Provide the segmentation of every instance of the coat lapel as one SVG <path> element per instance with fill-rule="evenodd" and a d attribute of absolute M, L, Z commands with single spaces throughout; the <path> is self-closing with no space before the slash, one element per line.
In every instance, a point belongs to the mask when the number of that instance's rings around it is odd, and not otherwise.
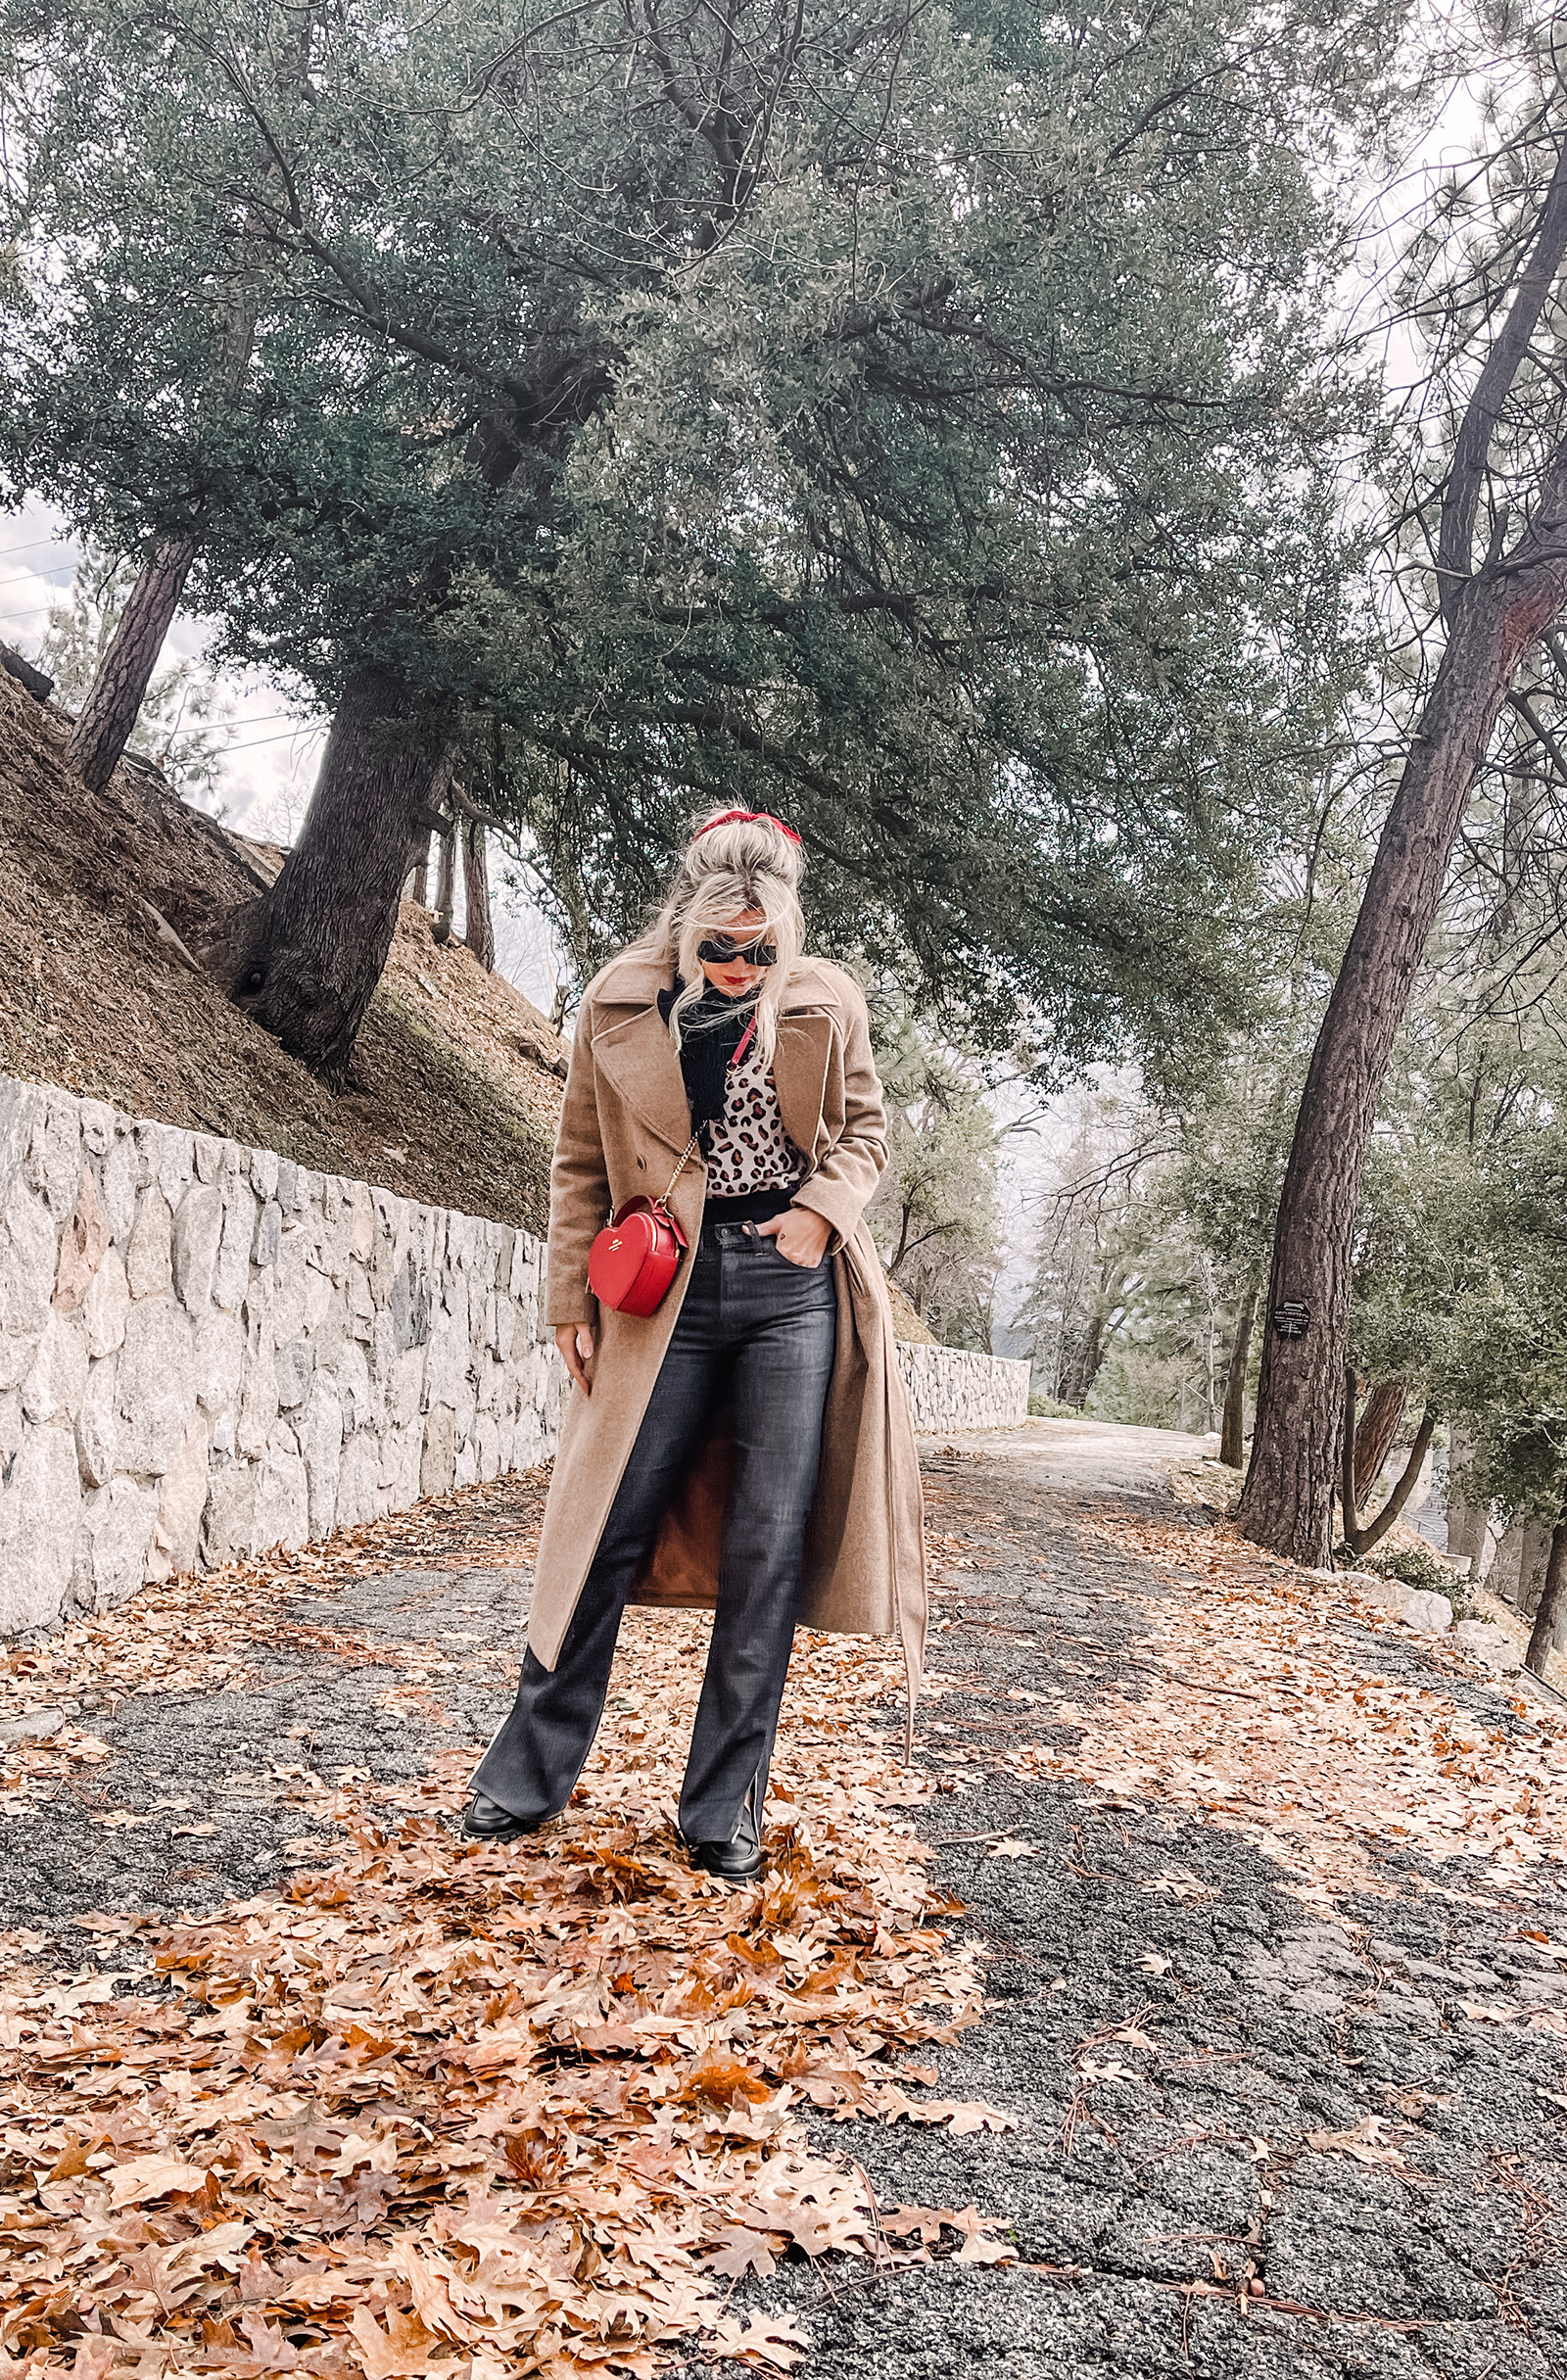
<path fill-rule="evenodd" d="M 634 962 L 617 971 L 607 990 L 626 1016 L 594 1039 L 594 1063 L 626 1107 L 678 1154 L 690 1138 L 689 1110 L 678 1056 L 655 1002 L 663 978 L 649 963 Z M 780 1020 L 774 1072 L 783 1123 L 790 1140 L 807 1158 L 815 1157 L 833 1030 L 831 1015 L 816 1005 L 808 982 L 786 992 Z"/>
<path fill-rule="evenodd" d="M 832 1022 L 825 1013 L 793 1012 L 785 1008 L 780 1019 L 774 1066 L 774 1075 L 782 1120 L 789 1140 L 807 1159 L 815 1160 L 823 1110 L 824 1091 L 832 1042 Z"/>
<path fill-rule="evenodd" d="M 598 1035 L 593 1048 L 596 1070 L 609 1081 L 626 1108 L 678 1154 L 686 1148 L 690 1137 L 689 1108 L 679 1061 L 668 1030 L 654 1004 L 637 1008 L 627 1021 Z"/>

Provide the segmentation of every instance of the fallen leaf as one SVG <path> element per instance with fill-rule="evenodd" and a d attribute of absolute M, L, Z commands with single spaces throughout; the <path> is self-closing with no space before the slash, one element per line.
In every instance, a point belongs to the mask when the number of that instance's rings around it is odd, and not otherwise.
<path fill-rule="evenodd" d="M 207 2169 L 163 2153 L 136 2158 L 110 2169 L 106 2176 L 110 2185 L 110 2203 L 113 2208 L 145 2204 L 172 2194 L 189 2194 L 206 2187 Z"/>
<path fill-rule="evenodd" d="M 788 2370 L 808 2352 L 812 2343 L 790 2316 L 761 2313 L 739 2321 L 727 2317 L 714 2324 L 709 2335 L 712 2351 L 736 2360 Z"/>
<path fill-rule="evenodd" d="M 1405 2161 L 1399 2151 L 1383 2139 L 1388 2120 L 1373 2114 L 1365 2117 L 1352 2129 L 1341 2131 L 1321 2131 L 1305 2135 L 1307 2145 L 1322 2153 L 1341 2153 L 1368 2166 L 1403 2166 Z"/>

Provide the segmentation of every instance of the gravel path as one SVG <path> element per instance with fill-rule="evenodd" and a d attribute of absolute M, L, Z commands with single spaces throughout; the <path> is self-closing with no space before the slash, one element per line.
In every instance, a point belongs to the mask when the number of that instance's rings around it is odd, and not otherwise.
<path fill-rule="evenodd" d="M 1214 1693 L 1258 1697 L 1160 1667 L 1147 1648 L 1192 1580 L 1137 1550 L 1127 1526 L 1156 1523 L 1200 1565 L 1212 1533 L 1168 1499 L 1167 1463 L 1206 1442 L 1049 1423 L 926 1452 L 938 1594 L 920 1758 L 939 1787 L 915 1820 L 988 1956 L 989 2015 L 940 2057 L 942 2092 L 986 2101 L 1020 2119 L 1005 2137 L 822 2121 L 822 2145 L 860 2159 L 883 2203 L 969 2207 L 1005 2218 L 1019 2261 L 996 2268 L 946 2263 L 889 2274 L 792 2261 L 735 2300 L 793 2309 L 814 2343 L 806 2373 L 931 2380 L 949 2374 L 1340 2374 L 1527 2380 L 1567 2369 L 1567 1913 L 1548 1858 L 1507 1883 L 1494 1856 L 1431 1858 L 1410 1833 L 1357 1834 L 1350 1883 L 1330 1891 L 1221 1808 L 1041 1772 L 1052 1746 L 1071 1761 L 1110 1713 L 1144 1699 L 1151 1731 L 1185 1686 L 1216 1732 Z M 68 1771 L 52 1800 L 1 1820 L 0 1921 L 77 1975 L 97 1952 L 76 1920 L 105 1909 L 212 1909 L 325 1850 L 320 1780 L 349 1767 L 406 1782 L 487 1735 L 502 1713 L 522 1630 L 514 1513 L 494 1490 L 450 1560 L 427 1518 L 330 1597 L 298 1581 L 224 1684 L 189 1691 L 86 1693 L 68 1721 L 104 1750 Z M 1395 1690 L 1445 1698 L 1507 1757 L 1528 1757 L 1550 1726 L 1512 1692 L 1348 1611 L 1328 1618 L 1341 1666 Z"/>

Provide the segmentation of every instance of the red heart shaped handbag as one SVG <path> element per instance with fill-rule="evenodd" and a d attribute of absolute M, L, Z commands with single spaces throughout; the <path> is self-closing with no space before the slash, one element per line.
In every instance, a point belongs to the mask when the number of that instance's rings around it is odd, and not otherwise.
<path fill-rule="evenodd" d="M 589 1260 L 589 1286 L 600 1305 L 642 1319 L 654 1314 L 673 1281 L 689 1242 L 667 1205 L 681 1173 L 699 1141 L 693 1134 L 661 1199 L 637 1197 L 618 1209 L 594 1241 Z"/>

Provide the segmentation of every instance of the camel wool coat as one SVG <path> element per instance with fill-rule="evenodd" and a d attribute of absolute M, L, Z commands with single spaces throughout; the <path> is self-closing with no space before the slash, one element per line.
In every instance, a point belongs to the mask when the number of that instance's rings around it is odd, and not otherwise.
<path fill-rule="evenodd" d="M 899 1637 L 907 1668 L 911 1715 L 921 1674 L 926 1615 L 921 1492 L 911 1416 L 897 1364 L 882 1266 L 861 1217 L 886 1161 L 884 1106 L 871 1052 L 865 1000 L 851 978 L 828 962 L 805 957 L 790 970 L 780 1018 L 774 1075 L 784 1130 L 811 1166 L 793 1201 L 828 1219 L 838 1305 L 837 1357 L 826 1403 L 821 1468 L 806 1538 L 799 1618 L 815 1629 Z M 612 1211 L 638 1195 L 663 1196 L 691 1130 L 679 1057 L 655 1001 L 667 978 L 652 962 L 631 953 L 614 961 L 589 985 L 577 1023 L 551 1176 L 546 1312 L 551 1326 L 590 1322 L 597 1345 L 592 1398 L 570 1392 L 541 1539 L 528 1642 L 542 1665 L 553 1668 L 659 1372 L 690 1276 L 687 1255 L 659 1309 L 644 1319 L 598 1307 L 587 1284 L 591 1244 Z M 728 1487 L 728 1449 L 721 1415 L 633 1591 L 632 1601 L 713 1606 Z M 668 1202 L 693 1251 L 701 1225 L 706 1172 L 694 1152 Z"/>

